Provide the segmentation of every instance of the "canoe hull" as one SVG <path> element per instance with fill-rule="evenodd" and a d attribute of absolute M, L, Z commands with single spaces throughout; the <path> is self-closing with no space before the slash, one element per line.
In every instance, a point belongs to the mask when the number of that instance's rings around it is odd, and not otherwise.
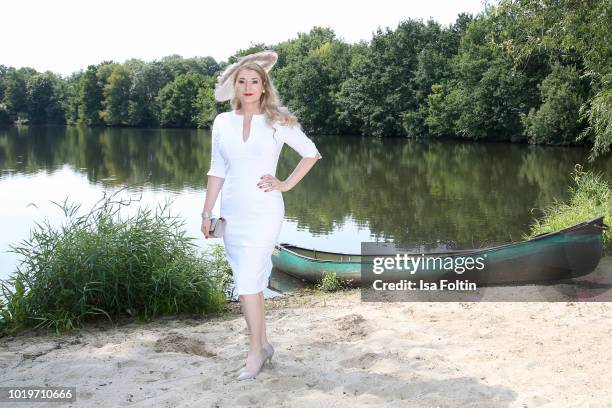
<path fill-rule="evenodd" d="M 408 256 L 424 258 L 422 266 L 409 273 L 404 269 L 396 270 L 385 270 L 385 279 L 389 281 L 402 279 L 413 280 L 466 279 L 479 285 L 547 282 L 574 278 L 590 274 L 597 266 L 603 253 L 603 244 L 602 231 L 607 228 L 603 222 L 603 216 L 553 233 L 545 234 L 526 241 L 487 248 L 456 252 L 421 254 L 412 254 Z M 372 256 L 363 256 L 359 254 L 339 254 L 319 252 L 286 244 L 276 245 L 272 258 L 273 264 L 277 269 L 300 279 L 311 282 L 318 282 L 326 273 L 335 272 L 338 278 L 358 284 L 380 277 L 372 274 Z M 466 258 L 479 259 L 481 267 L 462 271 L 455 266 L 465 262 Z M 455 267 L 449 270 L 448 266 L 452 262 Z"/>

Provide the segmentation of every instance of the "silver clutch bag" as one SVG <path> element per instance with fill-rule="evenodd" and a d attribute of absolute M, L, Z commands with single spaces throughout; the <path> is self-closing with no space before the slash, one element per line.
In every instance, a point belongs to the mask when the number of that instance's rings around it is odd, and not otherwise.
<path fill-rule="evenodd" d="M 222 217 L 217 217 L 219 218 L 214 217 L 216 218 L 211 218 L 211 225 L 209 231 L 209 235 L 212 237 L 217 238 L 221 238 L 223 235 L 225 229 L 226 223 L 226 219 Z"/>

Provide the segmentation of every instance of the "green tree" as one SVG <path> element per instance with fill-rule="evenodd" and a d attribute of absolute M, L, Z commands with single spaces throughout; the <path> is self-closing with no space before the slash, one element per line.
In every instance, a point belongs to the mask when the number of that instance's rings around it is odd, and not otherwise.
<path fill-rule="evenodd" d="M 82 71 L 71 74 L 71 75 L 58 83 L 59 90 L 58 94 L 65 114 L 65 122 L 68 124 L 77 124 L 79 120 L 79 99 L 80 79 L 83 75 Z"/>
<path fill-rule="evenodd" d="M 525 126 L 525 131 L 531 143 L 568 144 L 574 142 L 579 132 L 584 126 L 580 123 L 579 110 L 584 101 L 584 89 L 578 73 L 574 67 L 562 65 L 558 63 L 553 66 L 552 72 L 539 86 L 542 103 L 538 109 L 532 107 L 529 114 L 523 116 L 523 122 Z"/>
<path fill-rule="evenodd" d="M 403 126 L 406 133 L 409 137 L 423 137 L 428 135 L 427 120 L 429 113 L 429 96 L 433 91 L 432 86 L 445 82 L 450 76 L 452 71 L 450 65 L 451 59 L 457 54 L 459 45 L 460 39 L 472 17 L 466 13 L 458 16 L 457 21 L 446 30 L 438 24 L 430 20 L 424 28 L 424 45 L 417 57 L 417 65 L 414 75 L 415 109 L 403 113 Z"/>
<path fill-rule="evenodd" d="M 4 81 L 7 74 L 9 68 L 7 66 L 0 64 L 0 103 L 3 101 L 5 88 L 6 86 Z"/>
<path fill-rule="evenodd" d="M 353 57 L 350 67 L 350 77 L 342 85 L 337 97 L 344 118 L 358 118 L 362 133 L 377 136 L 392 136 L 419 135 L 423 133 L 424 121 L 426 109 L 420 110 L 422 105 L 427 103 L 428 88 L 440 78 L 433 65 L 433 60 L 450 57 L 453 53 L 451 36 L 432 20 L 426 24 L 415 20 L 407 20 L 401 22 L 395 31 L 389 29 L 377 31 L 368 47 Z M 424 83 L 419 81 L 426 78 Z M 439 42 L 439 46 L 434 45 Z"/>
<path fill-rule="evenodd" d="M 27 101 L 26 80 L 27 78 L 23 70 L 15 70 L 14 68 L 10 68 L 4 77 L 4 91 L 3 104 L 8 114 L 15 120 L 18 116 L 27 117 Z"/>
<path fill-rule="evenodd" d="M 164 87 L 160 92 L 161 114 L 161 125 L 168 127 L 195 127 L 197 122 L 198 112 L 197 101 L 198 92 L 203 79 L 200 74 L 190 73 L 179 75 L 175 80 Z"/>
<path fill-rule="evenodd" d="M 509 58 L 500 50 L 490 44 L 487 36 L 495 26 L 495 20 L 486 14 L 470 22 L 462 38 L 458 53 L 450 63 L 452 70 L 449 76 L 428 100 L 435 105 L 428 112 L 426 123 L 433 125 L 432 134 L 438 136 L 442 134 L 476 140 L 500 140 L 519 141 L 524 138 L 520 115 L 528 112 L 529 107 L 533 106 L 538 97 L 532 80 L 527 76 L 525 71 L 516 69 Z M 452 125 L 445 124 L 451 119 Z"/>
<path fill-rule="evenodd" d="M 125 63 L 132 73 L 132 85 L 128 110 L 128 114 L 129 118 L 128 123 L 132 126 L 145 126 L 152 127 L 159 126 L 160 120 L 160 108 L 158 98 L 159 91 L 166 85 L 165 72 L 160 62 L 155 61 L 150 63 L 145 63 L 140 60 L 129 60 Z"/>
<path fill-rule="evenodd" d="M 98 80 L 98 68 L 91 64 L 80 79 L 79 88 L 79 103 L 78 107 L 79 115 L 79 122 L 89 125 L 98 125 L 102 123 L 102 119 L 100 115 L 102 108 L 103 89 Z"/>
<path fill-rule="evenodd" d="M 102 117 L 106 124 L 114 126 L 121 125 L 127 125 L 129 122 L 129 113 L 130 91 L 132 84 L 131 74 L 128 68 L 122 65 L 115 65 L 104 87 L 103 94 L 104 95 Z"/>
<path fill-rule="evenodd" d="M 612 3 L 608 0 L 586 0 L 582 1 L 570 0 L 502 0 L 495 9 L 495 15 L 512 19 L 514 30 L 508 30 L 505 24 L 491 33 L 491 41 L 510 55 L 514 60 L 516 66 L 521 67 L 535 55 L 545 53 L 552 61 L 560 61 L 565 65 L 576 65 L 580 75 L 589 81 L 589 91 L 580 109 L 581 115 L 587 122 L 586 133 L 578 134 L 577 140 L 585 140 L 593 144 L 592 157 L 609 152 L 612 144 L 612 128 L 606 124 L 610 123 L 609 109 L 610 81 L 606 80 L 612 73 L 612 42 L 609 37 L 612 14 Z"/>
<path fill-rule="evenodd" d="M 300 33 L 298 39 L 285 43 L 279 48 L 279 52 L 283 57 L 283 64 L 274 73 L 274 80 L 284 102 L 299 118 L 304 129 L 310 132 L 321 134 L 335 134 L 345 132 L 348 128 L 337 119 L 338 104 L 335 96 L 344 80 L 348 77 L 348 71 L 351 59 L 349 46 L 336 39 L 332 30 L 315 27 L 308 34 Z"/>
<path fill-rule="evenodd" d="M 29 122 L 38 124 L 47 123 L 61 124 L 64 123 L 65 112 L 61 104 L 56 91 L 59 81 L 52 73 L 48 72 L 43 74 L 36 74 L 28 79 L 26 85 L 26 97 Z"/>
<path fill-rule="evenodd" d="M 218 112 L 217 106 L 214 95 L 215 80 L 211 77 L 204 77 L 204 78 L 198 92 L 195 102 L 194 102 L 197 114 L 195 122 L 198 128 L 210 128 L 215 117 Z"/>
<path fill-rule="evenodd" d="M 428 97 L 428 110 L 425 122 L 428 127 L 428 135 L 431 137 L 437 137 L 454 135 L 456 125 L 459 116 L 461 103 L 463 95 L 459 89 L 454 88 L 453 91 L 445 90 L 443 85 L 439 84 L 433 84 L 431 92 Z"/>
<path fill-rule="evenodd" d="M 610 152 L 612 144 L 612 86 L 608 85 L 612 82 L 612 75 L 611 73 L 605 81 L 609 84 L 603 87 L 589 102 L 581 107 L 581 116 L 587 120 L 588 126 L 582 134 L 578 136 L 578 140 L 589 139 L 593 145 L 590 157 L 591 161 L 598 156 L 606 154 Z"/>

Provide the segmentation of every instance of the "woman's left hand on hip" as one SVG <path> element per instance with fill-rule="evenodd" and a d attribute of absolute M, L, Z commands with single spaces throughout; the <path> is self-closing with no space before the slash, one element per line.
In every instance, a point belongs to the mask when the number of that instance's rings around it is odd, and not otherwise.
<path fill-rule="evenodd" d="M 260 181 L 257 184 L 259 188 L 265 188 L 264 192 L 268 192 L 270 191 L 277 190 L 282 192 L 286 192 L 286 187 L 284 182 L 279 180 L 275 177 L 269 174 L 265 174 L 267 175 L 262 176 Z"/>

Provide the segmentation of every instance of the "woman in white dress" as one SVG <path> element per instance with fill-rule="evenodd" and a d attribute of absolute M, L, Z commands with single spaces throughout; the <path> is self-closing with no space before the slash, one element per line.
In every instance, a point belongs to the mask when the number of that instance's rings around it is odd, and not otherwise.
<path fill-rule="evenodd" d="M 245 365 L 238 376 L 239 380 L 253 378 L 258 374 L 266 360 L 270 361 L 275 350 L 267 340 L 263 291 L 267 286 L 272 267 L 271 258 L 284 218 L 284 205 L 282 193 L 290 190 L 308 173 L 318 159 L 322 158 L 313 142 L 303 133 L 295 117 L 285 108 L 279 107 L 279 97 L 267 73 L 279 58 L 274 51 L 262 51 L 242 58 L 230 66 L 219 76 L 214 96 L 218 101 L 231 100 L 232 111 L 218 114 L 213 121 L 211 163 L 203 212 L 201 229 L 205 237 L 209 237 L 211 211 L 221 192 L 221 214 L 227 221 L 223 239 L 228 259 L 249 332 L 249 349 Z M 283 182 L 275 177 L 278 158 L 285 142 L 303 157 L 294 171 Z"/>

